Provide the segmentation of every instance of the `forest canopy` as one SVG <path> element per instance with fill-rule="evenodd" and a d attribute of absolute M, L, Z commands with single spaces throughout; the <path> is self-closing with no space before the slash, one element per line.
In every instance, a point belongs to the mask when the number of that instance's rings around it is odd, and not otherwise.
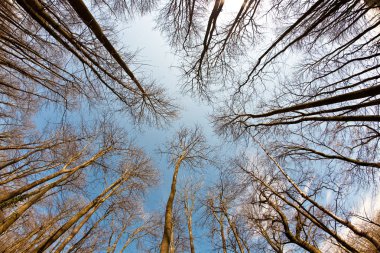
<path fill-rule="evenodd" d="M 0 0 L 0 252 L 224 252 L 380 252 L 379 205 L 369 204 L 373 198 L 379 200 L 380 83 L 380 0 L 241 0 L 90 0 Z M 175 100 L 162 80 L 141 69 L 137 54 L 124 45 L 116 27 L 121 23 L 128 24 L 145 16 L 153 17 L 156 30 L 163 36 L 175 57 L 180 76 L 175 86 L 183 90 L 179 97 L 190 94 L 194 100 L 206 103 L 211 110 L 209 123 L 220 138 L 218 146 L 205 132 L 202 125 L 185 126 L 173 131 L 174 122 L 181 121 L 182 98 Z M 157 154 L 144 149 L 141 137 L 129 128 L 133 125 L 139 129 L 158 129 L 172 133 L 166 143 L 156 148 L 167 161 L 166 167 L 157 162 Z M 163 205 L 147 197 L 161 183 L 166 188 Z"/>

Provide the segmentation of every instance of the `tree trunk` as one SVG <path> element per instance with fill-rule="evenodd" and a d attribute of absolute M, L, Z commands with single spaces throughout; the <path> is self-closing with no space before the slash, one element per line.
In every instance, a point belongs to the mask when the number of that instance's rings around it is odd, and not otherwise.
<path fill-rule="evenodd" d="M 189 235 L 190 251 L 191 253 L 195 253 L 194 241 L 192 227 L 192 218 L 191 213 L 189 216 L 188 214 L 187 221 L 188 231 Z"/>
<path fill-rule="evenodd" d="M 101 204 L 100 202 L 99 204 L 94 207 L 83 219 L 71 232 L 60 245 L 56 248 L 55 253 L 59 253 L 63 251 L 63 250 L 66 246 L 77 234 L 80 230 L 88 221 L 92 216 Z"/>
<path fill-rule="evenodd" d="M 224 229 L 223 218 L 222 214 L 221 214 L 219 219 L 218 220 L 220 227 L 220 232 L 221 236 L 222 244 L 223 253 L 227 253 L 227 246 L 225 237 L 224 233 Z"/>
<path fill-rule="evenodd" d="M 124 244 L 121 250 L 120 249 L 120 253 L 123 253 L 124 251 L 135 238 L 136 235 L 140 233 L 140 232 L 144 230 L 144 227 L 142 226 L 137 228 L 129 235 L 129 236 L 127 240 Z"/>
<path fill-rule="evenodd" d="M 66 173 L 70 174 L 70 175 L 77 171 L 90 165 L 99 158 L 101 157 L 111 149 L 111 147 L 108 148 L 103 150 L 102 150 L 96 154 L 87 161 L 77 166 L 72 169 L 67 170 L 67 168 L 70 164 L 73 161 L 70 161 L 59 171 L 40 179 L 11 192 L 0 195 L 0 203 L 2 203 L 11 199 L 18 195 L 19 195 L 35 187 Z"/>
<path fill-rule="evenodd" d="M 227 220 L 228 224 L 230 227 L 232 231 L 239 248 L 239 251 L 242 253 L 244 253 L 244 249 L 242 244 L 241 243 L 239 235 L 235 225 L 233 221 L 232 222 L 227 212 L 224 207 L 222 207 L 222 211 Z"/>
<path fill-rule="evenodd" d="M 183 152 L 183 153 L 179 158 L 175 165 L 175 167 L 173 175 L 171 187 L 171 191 L 168 199 L 166 207 L 165 218 L 164 231 L 162 241 L 160 247 L 160 253 L 169 253 L 171 241 L 171 235 L 173 228 L 173 223 L 172 219 L 173 213 L 173 205 L 176 192 L 176 189 L 177 177 L 181 163 L 184 158 L 185 152 Z"/>
<path fill-rule="evenodd" d="M 142 93 L 142 94 L 146 95 L 145 91 L 142 86 L 133 73 L 122 58 L 118 52 L 113 46 L 111 42 L 109 41 L 107 37 L 103 32 L 100 26 L 95 19 L 82 0 L 68 0 L 69 3 L 81 19 L 86 25 L 94 34 L 97 38 L 111 55 L 124 70 L 135 84 Z"/>
<path fill-rule="evenodd" d="M 224 233 L 223 214 L 220 214 L 219 218 L 213 206 L 210 206 L 212 213 L 212 214 L 219 224 L 220 228 L 220 234 L 222 243 L 222 247 L 223 253 L 227 253 L 227 246 L 225 237 Z"/>
<path fill-rule="evenodd" d="M 68 249 L 67 253 L 70 253 L 74 251 L 74 249 L 78 248 L 85 240 L 90 234 L 99 224 L 102 221 L 110 214 L 110 212 L 106 212 L 101 218 L 97 220 L 95 224 L 89 229 L 88 229 L 86 233 L 84 233 L 82 237 L 74 244 Z"/>
<path fill-rule="evenodd" d="M 170 236 L 170 240 L 169 253 L 174 253 L 175 251 L 175 249 L 174 240 L 175 242 L 174 237 L 174 229 L 172 229 L 171 232 Z"/>
<path fill-rule="evenodd" d="M 63 176 L 63 177 L 56 181 L 45 186 L 38 190 L 32 198 L 21 206 L 1 223 L 0 226 L 0 234 L 7 230 L 18 218 L 34 204 L 38 202 L 47 192 L 66 180 L 67 179 L 77 171 L 90 165 L 105 153 L 105 149 L 95 155 L 89 160 L 82 164 L 78 166 L 74 169 L 70 171 L 70 173 Z"/>
<path fill-rule="evenodd" d="M 120 178 L 117 180 L 103 191 L 102 193 L 91 202 L 83 208 L 75 215 L 68 221 L 56 231 L 47 239 L 42 243 L 35 248 L 32 252 L 35 253 L 41 253 L 45 251 L 47 249 L 63 234 L 72 227 L 72 226 L 92 209 L 96 209 L 97 206 L 100 205 L 99 206 L 108 199 L 121 184 L 121 183 L 126 180 L 124 178 Z"/>

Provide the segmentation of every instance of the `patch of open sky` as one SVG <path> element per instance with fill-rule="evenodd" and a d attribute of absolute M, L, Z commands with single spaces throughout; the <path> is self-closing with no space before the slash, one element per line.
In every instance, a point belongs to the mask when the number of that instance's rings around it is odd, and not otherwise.
<path fill-rule="evenodd" d="M 162 129 L 151 127 L 138 128 L 132 125 L 128 119 L 125 120 L 126 127 L 132 130 L 139 145 L 143 146 L 147 152 L 151 152 L 155 153 L 155 150 L 173 136 L 180 126 L 193 127 L 198 124 L 211 145 L 218 145 L 220 141 L 213 131 L 212 127 L 209 121 L 209 116 L 212 112 L 212 108 L 204 102 L 193 98 L 188 94 L 182 94 L 181 89 L 180 71 L 177 67 L 179 61 L 178 57 L 174 55 L 169 47 L 167 42 L 160 32 L 153 29 L 155 28 L 154 14 L 137 18 L 126 24 L 121 24 L 117 29 L 121 32 L 118 35 L 121 41 L 126 48 L 131 51 L 139 51 L 138 60 L 141 66 L 137 71 L 157 81 L 157 84 L 161 85 L 168 91 L 168 95 L 174 99 L 173 101 L 180 107 L 180 114 L 178 119 Z M 167 168 L 166 162 L 161 162 L 160 167 Z"/>

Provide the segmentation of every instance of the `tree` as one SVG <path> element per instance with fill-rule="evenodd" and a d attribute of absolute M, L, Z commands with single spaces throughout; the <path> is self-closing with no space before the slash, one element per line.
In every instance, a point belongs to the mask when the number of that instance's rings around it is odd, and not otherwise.
<path fill-rule="evenodd" d="M 167 155 L 171 165 L 174 165 L 174 170 L 172 179 L 170 192 L 166 206 L 164 230 L 160 248 L 160 252 L 168 253 L 171 246 L 172 245 L 171 234 L 173 234 L 173 206 L 175 198 L 177 185 L 177 178 L 180 167 L 187 167 L 191 169 L 201 168 L 210 160 L 211 150 L 207 143 L 205 138 L 198 127 L 197 127 L 192 130 L 185 128 L 180 129 L 176 134 L 172 141 L 168 143 L 165 149 L 160 152 Z"/>
<path fill-rule="evenodd" d="M 137 209 L 136 205 L 141 201 L 140 197 L 146 188 L 156 182 L 155 170 L 142 150 L 135 147 L 127 141 L 125 133 L 119 131 L 108 122 L 93 130 L 93 134 L 88 130 L 69 134 L 69 126 L 64 133 L 54 133 L 54 138 L 50 142 L 43 140 L 14 147 L 8 151 L 11 155 L 15 149 L 22 153 L 26 149 L 26 154 L 20 156 L 24 159 L 13 158 L 11 165 L 5 166 L 6 173 L 2 174 L 1 191 L 1 209 L 3 217 L 0 224 L 1 234 L 0 239 L 6 250 L 14 249 L 18 251 L 39 252 L 49 249 L 59 252 L 70 245 L 95 215 L 100 215 L 100 222 L 115 215 L 122 216 L 126 223 L 129 218 L 136 222 L 139 218 L 136 214 L 132 215 L 129 210 Z M 51 211 L 48 217 L 38 215 L 41 211 L 46 209 Z M 24 229 L 24 220 L 27 216 L 32 224 Z M 26 148 L 36 144 L 40 149 L 32 147 L 33 154 Z M 90 239 L 93 234 L 89 233 L 80 240 Z M 107 231 L 109 228 L 102 227 L 102 232 Z M 14 233 L 18 233 L 18 237 L 13 237 Z M 115 182 L 109 184 L 110 179 Z M 87 137 L 82 133 L 87 132 Z M 93 182 L 97 185 L 94 189 Z"/>
<path fill-rule="evenodd" d="M 282 252 L 287 244 L 291 243 L 311 252 L 322 252 L 322 246 L 328 241 L 349 252 L 360 252 L 359 248 L 347 238 L 341 235 L 341 231 L 346 230 L 362 238 L 369 244 L 376 248 L 379 242 L 376 237 L 363 230 L 352 222 L 352 217 L 355 216 L 352 210 L 345 210 L 346 206 L 339 203 L 342 196 L 340 192 L 331 192 L 331 200 L 324 204 L 323 199 L 327 191 L 334 190 L 328 188 L 329 182 L 327 176 L 323 175 L 317 177 L 315 173 L 305 170 L 302 175 L 291 176 L 271 155 L 267 153 L 269 160 L 260 159 L 256 162 L 247 162 L 247 158 L 235 160 L 235 168 L 242 173 L 244 179 L 243 186 L 250 191 L 244 194 L 247 198 L 244 209 L 247 220 L 276 252 Z M 375 221 L 367 220 L 369 225 Z"/>
<path fill-rule="evenodd" d="M 133 55 L 120 50 L 112 35 L 112 30 L 99 23 L 100 17 L 96 17 L 83 1 L 9 1 L 0 2 L 0 122 L 0 232 L 1 250 L 7 252 L 78 251 L 90 251 L 103 250 L 107 232 L 111 231 L 119 236 L 110 238 L 112 252 L 125 238 L 124 249 L 133 241 L 150 234 L 144 231 L 149 227 L 149 219 L 142 219 L 143 214 L 131 214 L 130 210 L 139 208 L 142 192 L 156 182 L 155 171 L 143 151 L 135 146 L 126 138 L 126 134 L 114 125 L 110 117 L 97 121 L 98 116 L 91 115 L 81 122 L 82 106 L 86 103 L 99 106 L 113 97 L 113 101 L 137 123 L 146 122 L 161 125 L 176 115 L 176 107 L 166 97 L 163 89 L 141 76 L 137 77 L 133 70 Z M 37 114 L 54 107 L 62 110 L 62 120 L 57 116 L 52 118 L 53 123 L 42 129 L 33 125 Z M 112 1 L 114 7 L 121 6 L 130 14 L 137 9 L 142 13 L 154 3 Z M 123 219 L 123 226 L 108 226 L 109 219 Z M 95 1 L 92 9 L 103 8 L 105 1 Z M 129 230 L 140 223 L 140 227 L 128 237 Z M 109 15 L 106 10 L 102 15 Z"/>
<path fill-rule="evenodd" d="M 312 238 L 321 238 L 320 234 L 326 233 L 349 251 L 358 251 L 344 238 L 336 237 L 342 227 L 346 227 L 354 233 L 364 237 L 377 247 L 378 241 L 351 223 L 353 205 L 347 200 L 362 192 L 375 189 L 378 176 L 379 104 L 378 96 L 379 60 L 378 34 L 380 13 L 378 1 L 304 1 L 281 0 L 268 3 L 261 1 L 243 1 L 241 9 L 229 17 L 223 13 L 224 1 L 212 1 L 213 8 L 202 13 L 209 18 L 198 31 L 187 22 L 162 23 L 162 28 L 168 37 L 173 39 L 176 48 L 184 47 L 182 64 L 185 88 L 200 94 L 213 102 L 221 101 L 213 116 L 214 124 L 218 132 L 228 138 L 237 139 L 242 138 L 260 150 L 263 142 L 266 150 L 263 155 L 269 154 L 283 172 L 278 182 L 290 184 L 290 189 L 278 189 L 277 185 L 265 185 L 261 173 L 255 172 L 255 182 L 260 185 L 264 200 L 252 193 L 256 204 L 270 210 L 267 215 L 279 222 L 272 227 L 273 235 L 268 234 L 267 225 L 259 222 L 262 216 L 254 218 L 257 229 L 265 237 L 270 239 L 275 250 L 283 251 L 284 238 L 279 238 L 278 227 L 284 229 L 289 226 L 286 239 L 302 247 L 320 247 L 318 240 L 293 237 L 298 234 L 292 229 L 298 226 L 315 232 Z M 179 39 L 174 29 L 167 29 L 167 25 L 175 26 L 182 25 L 183 30 L 192 31 Z M 277 24 L 275 34 L 262 28 L 271 22 Z M 180 17 L 190 17 L 191 8 L 184 8 Z M 333 197 L 331 203 L 324 203 L 323 194 Z M 283 194 L 291 196 L 291 200 L 280 198 Z M 293 212 L 299 212 L 298 219 L 293 219 Z M 272 187 L 268 196 L 264 194 L 269 186 Z M 195 4 L 201 10 L 202 2 Z M 261 209 L 255 206 L 258 216 Z M 302 191 L 303 187 L 307 187 L 307 192 Z M 166 11 L 168 18 L 172 14 Z M 332 224 L 337 227 L 328 227 Z"/>
<path fill-rule="evenodd" d="M 210 231 L 211 236 L 215 238 L 214 249 L 220 249 L 224 252 L 229 252 L 229 251 L 245 253 L 243 252 L 251 252 L 251 236 L 239 211 L 241 204 L 239 200 L 242 197 L 244 188 L 240 187 L 239 183 L 233 175 L 234 175 L 227 162 L 219 171 L 219 180 L 209 187 L 207 195 L 204 197 L 205 215 L 205 219 L 208 220 L 207 225 Z"/>
<path fill-rule="evenodd" d="M 190 179 L 188 178 L 185 182 L 182 188 L 180 195 L 180 200 L 179 200 L 183 206 L 185 217 L 186 215 L 186 219 L 188 234 L 188 238 L 190 251 L 191 253 L 195 253 L 194 237 L 193 228 L 193 215 L 195 211 L 195 207 L 196 197 L 197 193 L 200 191 L 201 187 L 201 183 L 199 182 L 195 182 L 194 179 Z"/>
<path fill-rule="evenodd" d="M 157 27 L 167 38 L 180 60 L 183 88 L 210 102 L 214 110 L 212 117 L 216 132 L 236 141 L 246 140 L 248 154 L 226 165 L 226 171 L 212 187 L 204 203 L 212 236 L 217 241 L 216 250 L 240 252 L 254 250 L 283 252 L 302 250 L 321 253 L 329 245 L 335 245 L 334 249 L 351 252 L 380 249 L 380 242 L 376 233 L 377 217 L 363 217 L 360 225 L 352 221 L 360 215 L 354 210 L 357 196 L 367 191 L 376 190 L 380 166 L 379 157 L 379 49 L 380 3 L 375 0 L 314 0 L 310 1 L 278 0 L 270 1 L 244 0 L 236 12 L 228 13 L 226 1 L 166 0 L 160 6 L 156 0 L 96 0 L 88 4 L 81 0 L 5 0 L 0 3 L 0 243 L 6 252 L 115 251 L 143 238 L 155 241 L 160 222 L 147 217 L 141 206 L 141 193 L 156 180 L 154 170 L 144 152 L 129 142 L 121 131 L 106 119 L 95 123 L 79 122 L 73 113 L 84 114 L 83 105 L 88 102 L 96 110 L 106 103 L 113 105 L 107 108 L 109 116 L 116 110 L 128 113 L 136 124 L 144 122 L 161 125 L 176 116 L 177 108 L 166 96 L 165 91 L 154 81 L 135 71 L 134 54 L 120 50 L 113 28 L 115 19 L 123 17 L 127 20 L 138 15 L 157 13 Z M 195 249 L 192 236 L 193 195 L 182 195 L 184 212 L 175 211 L 178 172 L 181 167 L 198 168 L 210 161 L 210 150 L 200 130 L 181 129 L 164 150 L 174 168 L 170 194 L 166 206 L 164 230 L 160 246 L 162 252 L 185 250 L 183 225 L 186 217 L 191 252 Z M 33 125 L 37 114 L 52 106 L 63 110 L 58 125 L 50 124 L 43 130 Z M 130 213 L 130 208 L 139 210 L 138 214 Z"/>
<path fill-rule="evenodd" d="M 77 100 L 79 95 L 92 100 L 98 98 L 105 98 L 110 91 L 123 106 L 123 110 L 129 113 L 137 121 L 147 121 L 153 123 L 158 123 L 168 120 L 175 115 L 176 108 L 166 98 L 163 90 L 149 83 L 143 86 L 126 63 L 132 56 L 124 56 L 115 48 L 114 43 L 105 32 L 85 4 L 81 1 L 50 1 L 46 3 L 37 0 L 33 1 L 26 1 L 20 0 L 17 4 L 7 0 L 1 4 L 2 14 L 2 50 L 3 88 L 7 91 L 12 90 L 28 97 L 61 103 L 65 106 L 69 106 L 72 99 Z M 124 5 L 133 8 L 139 8 L 136 6 Z M 102 86 L 109 91 L 104 93 Z M 17 35 L 12 33 L 16 30 Z"/>
<path fill-rule="evenodd" d="M 159 19 L 159 27 L 173 42 L 175 48 L 183 48 L 183 64 L 185 88 L 196 91 L 207 98 L 221 100 L 223 105 L 215 109 L 214 124 L 220 133 L 236 138 L 247 133 L 269 135 L 280 132 L 292 136 L 290 145 L 281 139 L 278 145 L 291 148 L 290 152 L 305 153 L 335 162 L 346 161 L 352 169 L 357 167 L 370 170 L 377 167 L 377 153 L 366 152 L 367 149 L 377 150 L 378 128 L 378 59 L 379 55 L 377 43 L 379 22 L 379 4 L 375 1 L 276 1 L 267 6 L 261 1 L 242 1 L 240 10 L 228 17 L 221 12 L 225 1 L 213 1 L 213 9 L 209 12 L 202 1 L 170 1 L 163 9 Z M 274 36 L 270 33 L 267 40 L 261 40 L 264 22 L 279 21 L 284 21 L 279 34 Z M 260 47 L 260 41 L 269 41 L 257 55 L 251 56 L 250 51 Z M 208 17 L 203 29 L 196 18 L 202 14 Z M 294 58 L 295 64 L 281 63 L 290 57 Z M 223 90 L 222 96 L 215 96 L 214 88 Z M 226 89 L 231 90 L 230 99 L 225 99 Z M 345 141 L 347 135 L 356 135 L 352 141 Z M 240 68 L 235 67 L 239 62 L 249 61 Z M 302 149 L 299 144 L 294 149 L 294 143 L 306 142 Z M 282 135 L 274 135 L 280 139 Z"/>
<path fill-rule="evenodd" d="M 359 216 L 357 217 L 361 220 L 362 224 L 359 224 L 365 232 L 368 232 L 378 240 L 380 240 L 379 235 L 379 213 L 375 213 L 374 217 L 367 217 Z M 350 241 L 358 247 L 359 251 L 364 252 L 370 252 L 370 253 L 379 251 L 374 246 L 374 245 L 370 243 L 365 239 L 355 235 L 352 233 L 348 235 Z M 342 249 L 341 252 L 345 252 Z"/>

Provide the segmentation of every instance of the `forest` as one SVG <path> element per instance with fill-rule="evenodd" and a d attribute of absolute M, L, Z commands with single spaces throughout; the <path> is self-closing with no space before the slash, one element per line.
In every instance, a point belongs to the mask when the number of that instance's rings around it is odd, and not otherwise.
<path fill-rule="evenodd" d="M 191 252 L 251 253 L 262 252 L 338 252 L 380 252 L 380 10 L 380 0 L 77 0 L 1 0 L 0 5 L 0 253 L 158 252 L 163 253 Z M 128 45 L 146 35 L 153 50 L 161 50 L 174 59 L 164 74 L 151 71 L 153 54 L 144 54 L 144 48 L 135 49 Z M 169 50 L 161 49 L 161 43 L 149 35 L 152 31 L 158 34 Z M 135 25 L 143 19 L 152 20 L 153 28 Z M 122 27 L 135 28 L 140 32 L 126 36 Z M 202 107 L 186 111 L 189 101 Z M 154 138 L 165 140 L 157 145 Z M 169 83 L 163 75 L 172 76 Z"/>

